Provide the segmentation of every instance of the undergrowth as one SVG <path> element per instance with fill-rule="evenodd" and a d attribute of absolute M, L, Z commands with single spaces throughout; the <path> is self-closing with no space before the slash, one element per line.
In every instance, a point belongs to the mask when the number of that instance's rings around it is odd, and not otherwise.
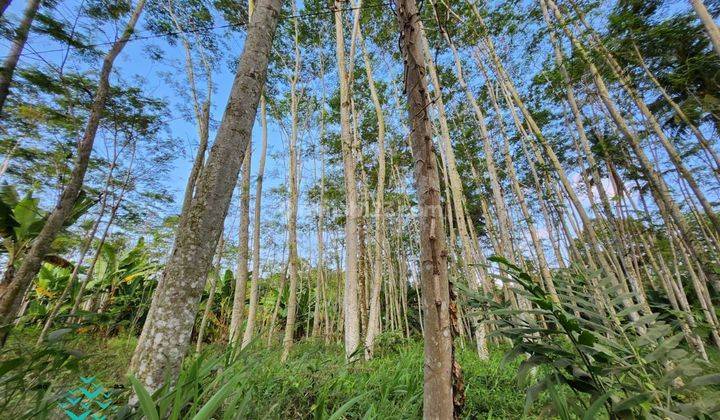
<path fill-rule="evenodd" d="M 177 387 L 158 391 L 152 398 L 151 408 L 140 406 L 140 412 L 147 417 L 147 409 L 156 411 L 158 418 L 225 418 L 272 419 L 299 418 L 326 419 L 361 418 L 405 419 L 422 417 L 423 362 L 423 346 L 420 340 L 405 340 L 386 335 L 380 337 L 375 360 L 347 363 L 341 346 L 307 339 L 296 344 L 289 361 L 280 363 L 281 347 L 265 348 L 264 343 L 256 342 L 230 362 L 226 346 L 208 346 L 202 355 L 187 358 Z M 125 374 L 136 338 L 120 337 L 108 339 L 69 330 L 52 345 L 66 352 L 56 356 L 64 360 L 51 370 L 43 372 L 42 386 L 12 396 L 13 401 L 5 401 L 5 413 L 16 417 L 53 418 L 62 413 L 59 404 L 69 390 L 79 385 L 81 377 L 95 377 L 111 394 L 115 405 L 104 412 L 109 417 L 137 418 L 124 405 L 132 389 Z M 517 362 L 502 363 L 504 351 L 497 349 L 488 361 L 479 361 L 471 346 L 457 351 L 465 379 L 467 401 L 464 413 L 466 418 L 518 419 L 523 417 L 524 391 L 518 388 L 516 378 Z M 2 358 L 9 361 L 11 355 L 29 357 L 34 351 L 35 331 L 27 331 L 16 336 L 4 351 Z M 219 404 L 210 401 L 222 391 L 223 397 Z M 213 403 L 212 417 L 204 417 Z M 26 377 L 32 376 L 33 372 L 25 372 Z"/>

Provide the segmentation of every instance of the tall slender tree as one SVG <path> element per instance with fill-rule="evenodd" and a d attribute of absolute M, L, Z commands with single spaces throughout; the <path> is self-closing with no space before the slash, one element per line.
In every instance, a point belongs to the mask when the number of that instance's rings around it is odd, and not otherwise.
<path fill-rule="evenodd" d="M 253 238 L 252 275 L 250 289 L 250 295 L 248 309 L 248 316 L 245 330 L 243 337 L 241 348 L 246 347 L 251 341 L 254 334 L 258 303 L 258 290 L 260 278 L 260 251 L 261 201 L 263 189 L 263 181 L 268 143 L 267 134 L 267 122 L 265 98 L 262 94 L 260 99 L 261 125 L 261 147 L 258 167 L 257 172 L 254 208 L 253 223 Z"/>
<path fill-rule="evenodd" d="M 299 167 L 298 134 L 298 109 L 301 92 L 297 92 L 302 63 L 300 49 L 300 34 L 297 16 L 293 21 L 294 63 L 293 72 L 290 78 L 290 97 L 291 131 L 289 143 L 289 161 L 288 188 L 289 192 L 288 233 L 288 262 L 289 292 L 287 304 L 287 315 L 283 343 L 283 352 L 281 356 L 282 361 L 286 360 L 289 355 L 293 343 L 297 313 L 297 300 L 299 269 L 300 262 L 298 252 L 297 224 L 299 192 L 299 178 L 298 173 Z M 297 6 L 295 0 L 291 2 L 293 14 L 297 14 Z"/>
<path fill-rule="evenodd" d="M 249 251 L 248 247 L 250 215 L 250 191 L 251 157 L 252 152 L 250 143 L 241 170 L 239 206 L 238 251 L 235 284 L 229 334 L 229 341 L 234 344 L 240 340 L 242 324 L 244 319 L 247 283 L 248 277 Z"/>
<path fill-rule="evenodd" d="M 703 1 L 704 0 L 689 0 L 705 28 L 715 51 L 720 58 L 720 29 L 714 19 L 709 12 Z"/>
<path fill-rule="evenodd" d="M 372 64 L 361 33 L 359 38 L 368 85 L 377 120 L 377 135 L 378 149 L 377 153 L 378 159 L 375 205 L 375 250 L 372 283 L 370 297 L 368 323 L 365 341 L 365 358 L 372 358 L 375 338 L 379 331 L 380 305 L 380 294 L 382 283 L 383 253 L 383 245 L 385 237 L 385 223 L 384 202 L 386 165 L 385 160 L 385 120 L 374 77 Z"/>
<path fill-rule="evenodd" d="M 21 21 L 14 35 L 9 53 L 4 60 L 0 69 L 0 118 L 2 118 L 2 114 L 10 89 L 11 82 L 20 57 L 27 41 L 33 22 L 41 4 L 41 0 L 29 0 L 26 5 Z M 9 4 L 9 0 L 0 6 L 3 12 Z"/>
<path fill-rule="evenodd" d="M 349 80 L 353 75 L 347 69 L 347 64 L 345 56 L 345 41 L 343 15 L 343 1 L 335 0 L 334 5 L 336 59 L 338 71 L 338 80 L 340 92 L 340 118 L 342 151 L 346 200 L 345 243 L 345 277 L 343 298 L 344 332 L 345 353 L 348 358 L 354 355 L 360 343 L 360 325 L 358 295 L 358 256 L 359 250 L 358 221 L 359 213 L 356 174 L 356 161 L 351 130 L 350 109 L 350 98 L 351 94 Z"/>
<path fill-rule="evenodd" d="M 430 103 L 428 95 L 423 50 L 424 41 L 417 6 L 414 0 L 395 0 L 405 72 L 405 88 L 408 106 L 408 123 L 410 127 L 410 139 L 413 153 L 415 190 L 417 195 L 420 231 L 420 275 L 424 312 L 424 349 L 425 355 L 423 413 L 424 419 L 452 419 L 456 414 L 463 395 L 453 386 L 459 384 L 460 369 L 453 355 L 453 323 L 457 322 L 454 305 L 450 298 L 451 291 L 448 276 L 446 238 L 443 221 L 437 160 L 432 140 L 433 131 L 428 110 Z"/>

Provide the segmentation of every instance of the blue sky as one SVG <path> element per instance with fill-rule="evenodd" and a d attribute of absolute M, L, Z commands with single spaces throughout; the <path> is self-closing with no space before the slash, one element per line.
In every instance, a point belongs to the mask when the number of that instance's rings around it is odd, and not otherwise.
<path fill-rule="evenodd" d="M 117 81 L 119 76 L 123 81 L 142 80 L 143 91 L 147 95 L 163 99 L 167 102 L 173 115 L 167 122 L 168 131 L 172 137 L 181 141 L 184 152 L 178 155 L 169 174 L 163 182 L 176 199 L 173 209 L 168 209 L 168 214 L 179 212 L 185 187 L 198 141 L 194 121 L 186 121 L 179 110 L 181 99 L 173 86 L 168 85 L 163 74 L 176 74 L 180 84 L 186 83 L 184 64 L 184 53 L 180 45 L 170 45 L 163 36 L 150 39 L 131 40 L 116 61 L 114 75 L 111 81 Z M 268 151 L 264 182 L 263 207 L 269 211 L 280 211 L 284 203 L 273 202 L 266 194 L 272 189 L 285 183 L 287 136 L 278 125 L 268 115 Z M 234 75 L 234 69 L 230 63 L 235 61 L 242 51 L 244 35 L 218 28 L 215 33 L 224 37 L 228 48 L 224 53 L 223 62 L 217 65 L 217 72 L 213 75 L 215 88 L 212 101 L 212 119 L 218 123 L 226 104 Z M 60 45 L 49 41 L 44 37 L 31 34 L 20 62 L 19 67 L 41 64 L 43 60 L 53 63 L 61 60 L 63 52 L 46 52 L 57 49 Z M 52 13 L 56 18 L 69 24 L 74 19 L 81 2 L 77 0 L 61 1 Z M 258 117 L 253 132 L 253 147 L 251 196 L 255 193 L 254 183 L 259 159 L 261 130 Z M 86 33 L 81 29 L 77 30 L 95 43 L 113 42 L 116 29 L 108 27 L 106 33 Z M 237 207 L 234 199 L 226 220 L 227 232 L 234 241 L 237 230 Z M 18 22 L 25 5 L 24 1 L 15 0 L 5 13 L 11 22 Z M 314 175 L 314 162 L 306 162 L 303 166 L 303 175 L 301 191 L 311 182 Z M 148 46 L 162 50 L 164 57 L 160 61 L 151 59 L 147 52 Z M 299 219 L 307 218 L 314 207 L 305 205 L 301 201 Z M 314 235 L 302 241 L 301 250 L 306 255 L 314 241 Z M 141 16 L 135 35 L 150 35 Z M 0 54 L 6 55 L 9 49 L 9 42 L 3 39 L 0 43 Z M 99 138 L 95 145 L 95 153 L 104 155 L 104 147 Z M 314 138 L 300 138 L 301 142 L 316 142 Z M 220 26 L 226 23 L 221 17 L 214 24 Z M 215 134 L 212 130 L 209 138 L 212 145 Z M 99 51 L 106 51 L 109 46 L 99 46 Z M 283 238 L 273 238 L 278 244 Z"/>
<path fill-rule="evenodd" d="M 114 80 L 119 76 L 126 82 L 138 77 L 142 79 L 145 94 L 165 99 L 174 115 L 167 122 L 168 130 L 174 138 L 181 142 L 185 152 L 178 155 L 174 162 L 172 171 L 163 181 L 176 198 L 176 204 L 168 213 L 176 213 L 179 208 L 197 141 L 196 129 L 193 121 L 185 121 L 177 111 L 184 100 L 178 96 L 173 86 L 168 85 L 162 74 L 169 73 L 182 83 L 186 79 L 183 69 L 184 53 L 179 45 L 169 45 L 162 36 L 150 39 L 130 41 L 116 62 L 116 74 Z M 287 171 L 287 135 L 282 131 L 281 126 L 270 119 L 268 140 L 269 144 L 263 199 L 264 219 L 274 212 L 283 212 L 284 200 L 271 200 L 267 193 L 272 189 L 284 184 Z M 217 29 L 217 35 L 227 35 L 225 54 L 214 75 L 213 119 L 218 122 L 227 100 L 234 73 L 230 65 L 242 51 L 242 36 L 237 33 L 227 33 L 227 29 Z M 20 65 L 37 64 L 41 58 L 52 62 L 59 60 L 59 53 L 45 52 L 59 46 L 36 35 L 31 37 Z M 515 74 L 521 69 L 533 71 L 517 74 L 518 80 L 534 75 L 543 63 L 540 53 L 526 55 L 508 54 L 508 66 Z M 402 77 L 392 71 L 399 63 L 393 62 L 387 51 L 379 53 L 380 59 L 374 70 L 378 78 L 394 78 L 396 82 Z M 53 14 L 58 18 L 70 23 L 83 0 L 67 0 L 60 2 Z M 316 162 L 307 158 L 302 167 L 301 192 L 313 182 Z M 404 107 L 386 103 L 388 121 L 400 122 L 399 132 L 404 130 Z M 301 255 L 309 256 L 315 243 L 313 233 L 300 233 Z M 79 30 L 96 43 L 111 42 L 115 35 L 112 30 L 90 34 Z M 301 222 L 307 220 L 314 210 L 314 203 L 309 203 L 303 195 L 299 206 Z M 229 234 L 234 235 L 237 226 L 236 205 L 230 208 L 227 224 Z M 24 2 L 15 0 L 9 10 L 10 20 L 16 22 L 24 6 Z M 316 143 L 316 127 L 310 127 L 307 132 L 301 133 L 300 142 L 307 144 Z M 331 63 L 327 63 L 326 83 L 328 96 L 332 95 L 334 75 Z M 159 61 L 150 59 L 146 49 L 152 46 L 162 51 L 165 57 Z M 136 33 L 143 36 L 149 35 L 142 16 Z M 253 171 L 253 181 L 257 170 L 259 148 L 254 148 Z M 260 126 L 256 123 L 252 142 L 260 144 Z M 575 184 L 580 184 L 578 173 L 571 168 L 567 168 Z M 8 42 L 0 39 L 0 51 L 7 53 Z M 482 78 L 475 77 L 469 81 L 472 86 L 484 83 Z M 313 90 L 318 90 L 317 80 L 309 82 Z M 226 23 L 219 17 L 215 24 L 220 27 Z M 274 239 L 278 244 L 284 240 L 278 233 Z M 101 153 L 100 146 L 96 142 L 96 152 Z M 214 140 L 214 133 L 210 134 L 210 141 Z M 327 122 L 326 127 L 334 125 Z M 542 226 L 537 227 L 544 233 Z"/>

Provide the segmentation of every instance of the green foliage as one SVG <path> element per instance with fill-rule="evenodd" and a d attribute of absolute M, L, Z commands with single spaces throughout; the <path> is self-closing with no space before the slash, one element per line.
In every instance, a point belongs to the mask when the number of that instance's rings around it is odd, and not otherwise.
<path fill-rule="evenodd" d="M 160 419 L 306 418 L 311 419 L 346 418 L 383 418 L 398 419 L 417 418 L 421 415 L 423 378 L 423 342 L 403 340 L 393 336 L 379 336 L 376 348 L 379 353 L 374 360 L 347 364 L 342 347 L 311 340 L 298 342 L 288 363 L 280 362 L 281 348 L 263 348 L 259 340 L 236 356 L 225 345 L 209 345 L 203 354 L 187 357 L 175 386 L 162 388 L 148 398 L 140 398 L 136 413 L 124 405 L 132 392 L 139 390 L 139 384 L 126 377 L 126 370 L 136 339 L 122 336 L 108 340 L 102 337 L 65 329 L 52 334 L 52 340 L 35 351 L 30 343 L 36 342 L 36 331 L 30 329 L 12 336 L 9 346 L 0 356 L 0 367 L 9 366 L 17 380 L 27 385 L 35 373 L 13 366 L 13 360 L 20 356 L 26 361 L 38 354 L 52 350 L 54 356 L 75 355 L 58 367 L 57 362 L 43 371 L 43 397 L 35 399 L 35 395 L 27 392 L 26 402 L 39 400 L 43 405 L 22 408 L 28 413 L 31 407 L 38 417 L 55 415 L 58 400 L 84 376 L 93 376 L 114 394 L 118 418 L 151 418 L 154 411 Z M 479 361 L 472 347 L 456 351 L 465 378 L 467 400 L 464 418 L 521 418 L 523 408 L 523 397 L 516 387 L 514 374 L 517 363 L 504 364 L 501 352 L 492 352 L 490 361 Z M 8 382 L 8 374 L 0 369 L 0 387 Z M 34 370 L 46 365 L 39 363 L 32 366 Z M 19 402 L 15 393 L 13 401 Z"/>
<path fill-rule="evenodd" d="M 71 271 L 67 268 L 55 266 L 46 263 L 41 266 L 34 284 L 35 288 L 35 293 L 37 300 L 32 302 L 37 306 L 44 307 L 41 303 L 46 303 L 48 299 L 52 299 L 62 292 L 70 277 Z"/>
<path fill-rule="evenodd" d="M 154 407 L 141 403 L 142 415 L 147 405 L 150 414 L 157 409 L 161 418 L 211 418 L 198 416 L 202 408 L 227 391 L 227 385 L 233 383 L 233 391 L 226 396 L 220 412 L 216 412 L 214 418 L 312 418 L 316 419 L 361 418 L 407 419 L 421 417 L 423 361 L 422 342 L 407 342 L 398 346 L 391 352 L 367 362 L 346 363 L 341 348 L 311 341 L 297 343 L 291 359 L 285 363 L 280 362 L 281 348 L 263 349 L 251 347 L 244 351 L 233 361 L 223 355 L 217 356 L 202 355 L 186 364 L 175 387 L 171 389 L 162 389 L 153 395 Z M 458 352 L 467 386 L 468 399 L 466 417 L 517 418 L 522 414 L 522 396 L 515 391 L 512 370 L 501 366 L 501 354 L 494 354 L 490 362 L 479 361 L 471 349 Z"/>
<path fill-rule="evenodd" d="M 40 347 L 32 346 L 21 337 L 17 337 L 19 341 L 12 341 L 0 351 L 0 410 L 5 418 L 48 418 L 51 411 L 63 397 L 69 385 L 60 378 L 74 377 L 79 370 L 80 362 L 84 357 L 82 353 L 70 347 L 67 342 L 73 334 L 71 329 L 61 329 L 50 333 L 45 344 Z"/>
<path fill-rule="evenodd" d="M 88 289 L 101 288 L 107 290 L 123 286 L 123 284 L 130 285 L 137 281 L 142 280 L 151 276 L 159 270 L 158 264 L 150 260 L 143 238 L 140 238 L 134 247 L 123 251 L 122 249 L 115 245 L 105 243 L 95 268 L 95 276 L 88 284 Z"/>
<path fill-rule="evenodd" d="M 155 278 L 161 267 L 149 252 L 142 236 L 132 248 L 123 248 L 122 246 L 105 243 L 95 268 L 94 277 L 88 281 L 87 290 L 92 293 L 94 300 L 98 300 L 99 295 L 105 294 L 104 302 L 96 309 L 105 320 L 99 323 L 107 327 L 107 333 L 116 332 L 123 327 L 133 329 L 137 327 L 149 308 L 149 298 L 156 283 Z M 87 319 L 96 325 L 101 320 L 95 319 Z"/>
<path fill-rule="evenodd" d="M 645 315 L 634 321 L 624 319 L 630 312 L 640 310 L 639 305 L 622 306 L 634 296 L 621 293 L 606 279 L 594 279 L 596 283 L 580 278 L 571 283 L 556 279 L 560 303 L 556 302 L 527 274 L 501 257 L 492 257 L 492 261 L 500 263 L 507 275 L 503 280 L 521 286 L 517 291 L 540 309 L 522 311 L 514 310 L 482 298 L 475 299 L 474 305 L 484 307 L 496 317 L 497 333 L 512 339 L 513 345 L 507 359 L 524 358 L 518 370 L 518 380 L 527 386 L 527 407 L 545 392 L 550 397 L 553 413 L 563 419 L 578 418 L 595 418 L 595 414 L 612 418 L 710 418 L 718 413 L 717 392 L 704 386 L 717 382 L 719 375 L 706 375 L 711 367 L 682 346 L 684 337 L 674 326 L 659 319 L 657 314 Z M 598 293 L 607 296 L 607 301 L 617 315 L 608 317 L 597 302 L 603 302 L 582 289 L 586 282 L 590 287 L 599 288 Z M 569 399 L 570 392 L 576 395 Z"/>
<path fill-rule="evenodd" d="M 30 247 L 33 241 L 40 233 L 48 217 L 49 213 L 40 208 L 39 199 L 33 197 L 30 191 L 21 199 L 14 187 L 9 185 L 3 185 L 0 189 L 0 240 L 0 253 L 7 253 L 7 266 L 11 267 L 18 264 L 25 253 Z M 70 215 L 63 225 L 66 228 L 73 224 L 94 205 L 96 201 L 88 198 L 86 193 L 82 190 L 75 202 Z M 47 255 L 45 261 L 58 265 L 67 267 L 71 264 L 56 255 Z"/>

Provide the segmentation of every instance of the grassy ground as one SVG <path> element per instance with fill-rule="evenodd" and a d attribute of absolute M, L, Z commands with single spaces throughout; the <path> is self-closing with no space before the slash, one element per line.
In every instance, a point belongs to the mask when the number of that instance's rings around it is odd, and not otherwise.
<path fill-rule="evenodd" d="M 340 411 L 338 418 L 367 418 L 400 419 L 420 418 L 422 402 L 422 343 L 383 336 L 379 344 L 377 357 L 369 362 L 363 361 L 347 364 L 341 347 L 316 341 L 303 341 L 296 344 L 289 361 L 280 363 L 280 348 L 266 348 L 259 343 L 243 352 L 233 366 L 241 375 L 218 412 L 233 418 L 267 419 L 306 418 L 325 419 Z M 1 358 L 6 361 L 21 357 L 25 360 L 38 359 L 37 363 L 24 363 L 15 369 L 24 370 L 25 382 L 0 384 L 4 410 L 15 413 L 18 418 L 39 412 L 52 413 L 50 417 L 61 414 L 54 401 L 62 401 L 68 390 L 81 384 L 79 378 L 94 376 L 105 388 L 113 389 L 113 400 L 120 405 L 126 401 L 128 390 L 126 371 L 135 343 L 135 338 L 119 337 L 106 339 L 88 334 L 69 333 L 50 347 L 51 351 L 34 349 L 35 331 L 30 330 L 14 336 Z M 518 387 L 515 377 L 517 365 L 501 363 L 502 351 L 493 352 L 490 361 L 480 361 L 470 349 L 458 349 L 457 356 L 463 369 L 467 399 L 465 413 L 467 418 L 516 419 L 523 417 L 524 391 Z M 188 399 L 197 407 L 207 401 L 220 387 L 215 380 L 223 369 L 220 355 L 226 348 L 209 346 L 202 360 L 194 364 L 207 374 L 187 381 Z M 39 406 L 37 397 L 41 395 L 46 404 Z M 194 365 L 190 359 L 185 370 L 192 370 Z"/>
<path fill-rule="evenodd" d="M 242 385 L 243 392 L 252 394 L 253 408 L 247 413 L 249 418 L 263 418 L 263 414 L 276 418 L 301 418 L 320 413 L 333 413 L 350 400 L 358 398 L 346 414 L 349 418 L 409 419 L 421 417 L 423 378 L 423 364 L 422 343 L 408 342 L 394 345 L 372 360 L 346 364 L 341 347 L 329 347 L 313 342 L 304 342 L 297 345 L 290 360 L 285 364 L 279 363 L 280 349 L 267 350 L 246 355 L 244 361 L 252 373 Z M 524 392 L 518 388 L 515 379 L 516 366 L 501 366 L 501 353 L 497 351 L 489 362 L 482 362 L 469 351 L 458 351 L 458 358 L 462 367 L 466 386 L 467 403 L 465 412 L 471 418 L 489 418 L 516 419 L 522 417 Z"/>

